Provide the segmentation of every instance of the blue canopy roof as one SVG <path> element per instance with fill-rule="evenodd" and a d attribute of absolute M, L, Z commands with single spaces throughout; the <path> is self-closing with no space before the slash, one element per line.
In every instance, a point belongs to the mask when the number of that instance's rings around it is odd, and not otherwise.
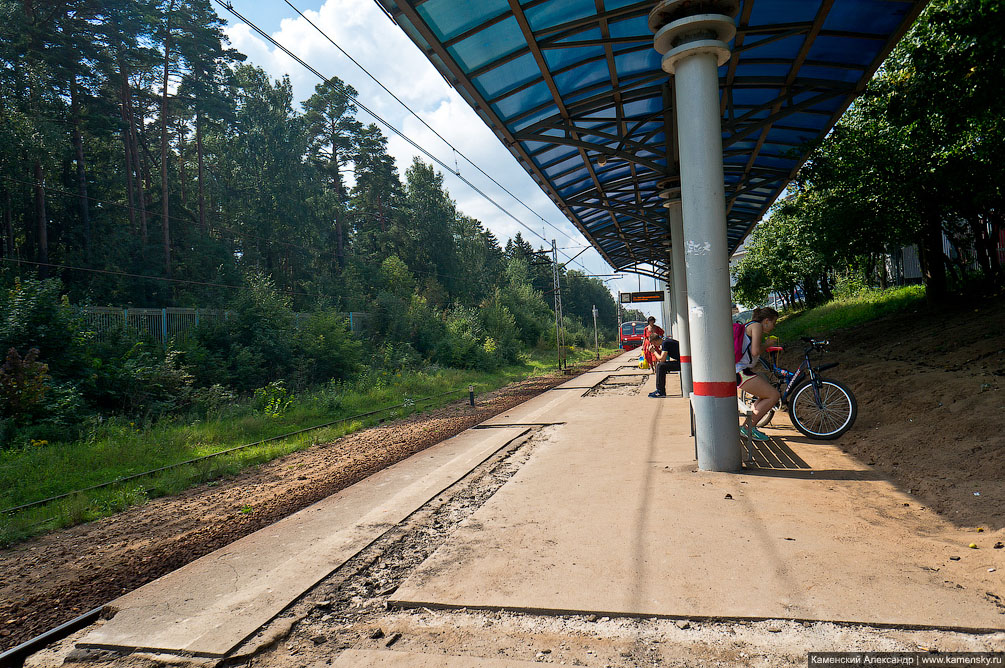
<path fill-rule="evenodd" d="M 665 270 L 669 264 L 669 232 L 666 212 L 658 193 L 674 184 L 678 171 L 672 116 L 673 94 L 646 20 L 656 0 L 376 0 L 509 149 L 541 187 L 615 269 L 635 269 L 646 263 Z M 810 144 L 828 132 L 920 12 L 927 0 L 742 0 L 730 60 L 719 69 L 728 242 L 732 253 L 804 163 Z"/>

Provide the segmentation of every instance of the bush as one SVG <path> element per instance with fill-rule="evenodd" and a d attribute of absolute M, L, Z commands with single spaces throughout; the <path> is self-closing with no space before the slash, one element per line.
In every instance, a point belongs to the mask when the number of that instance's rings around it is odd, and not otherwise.
<path fill-rule="evenodd" d="M 366 371 L 381 369 L 392 371 L 409 370 L 418 368 L 422 364 L 423 358 L 409 342 L 386 342 L 379 345 L 373 345 L 370 366 Z"/>
<path fill-rule="evenodd" d="M 80 318 L 75 314 L 65 298 L 60 295 L 61 285 L 58 280 L 17 279 L 11 289 L 0 293 L 0 351 L 7 351 L 12 348 L 23 350 L 37 348 L 41 358 L 47 361 L 51 376 L 63 380 L 77 380 L 86 374 L 87 360 L 85 352 L 89 337 Z"/>
<path fill-rule="evenodd" d="M 231 390 L 219 384 L 212 384 L 212 385 L 195 389 L 192 393 L 192 405 L 195 410 L 204 417 L 209 417 L 214 414 L 218 413 L 225 407 L 233 403 L 238 398 Z"/>
<path fill-rule="evenodd" d="M 483 328 L 477 311 L 472 308 L 456 305 L 447 316 L 445 337 L 438 344 L 432 358 L 439 363 L 457 368 L 489 370 L 500 367 L 501 361 L 495 350 L 497 345 L 494 340 L 487 347 Z"/>
<path fill-rule="evenodd" d="M 26 424 L 32 422 L 41 412 L 49 378 L 47 365 L 37 361 L 40 349 L 32 347 L 23 358 L 13 346 L 8 352 L 5 362 L 0 368 L 0 415 L 10 419 L 16 424 Z"/>
<path fill-rule="evenodd" d="M 283 381 L 274 381 L 266 386 L 255 390 L 254 393 L 254 404 L 257 410 L 261 411 L 267 416 L 273 418 L 279 418 L 283 416 L 292 404 L 294 396 L 288 392 L 284 385 Z"/>
<path fill-rule="evenodd" d="M 249 287 L 234 301 L 231 319 L 201 325 L 179 344 L 198 386 L 217 384 L 228 385 L 241 392 L 250 392 L 275 380 L 289 377 L 296 364 L 296 334 L 293 312 L 288 298 L 278 293 L 270 278 L 254 273 L 246 279 Z"/>
<path fill-rule="evenodd" d="M 362 354 L 363 344 L 351 336 L 346 318 L 333 310 L 325 310 L 314 314 L 303 323 L 297 334 L 296 341 L 299 356 L 305 369 L 305 378 L 308 383 L 326 382 L 330 380 L 348 377 L 358 371 Z"/>
<path fill-rule="evenodd" d="M 514 316 L 502 302 L 501 291 L 497 288 L 492 296 L 483 303 L 480 312 L 481 319 L 486 333 L 490 336 L 485 341 L 486 353 L 495 356 L 503 363 L 514 363 L 517 359 L 520 345 L 519 340 L 519 333 Z M 491 351 L 489 344 L 492 340 Z"/>

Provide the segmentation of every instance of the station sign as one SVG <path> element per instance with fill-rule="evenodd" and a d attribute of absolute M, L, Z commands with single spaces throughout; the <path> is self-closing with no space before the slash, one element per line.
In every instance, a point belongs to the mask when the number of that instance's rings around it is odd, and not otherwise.
<path fill-rule="evenodd" d="M 621 303 L 659 302 L 664 301 L 664 291 L 649 291 L 647 292 L 624 292 L 620 293 L 620 299 Z"/>

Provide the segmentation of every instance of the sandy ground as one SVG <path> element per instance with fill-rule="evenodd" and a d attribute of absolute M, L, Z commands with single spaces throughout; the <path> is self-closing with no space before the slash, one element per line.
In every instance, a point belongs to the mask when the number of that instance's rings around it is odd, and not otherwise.
<path fill-rule="evenodd" d="M 752 623 L 709 620 L 610 619 L 591 616 L 546 616 L 474 611 L 386 610 L 386 600 L 397 585 L 513 474 L 547 432 L 546 427 L 501 452 L 343 567 L 246 643 L 226 665 L 302 668 L 330 665 L 343 649 L 383 649 L 592 666 L 805 666 L 807 651 L 922 651 L 1005 650 L 1005 633 L 987 635 L 774 620 Z M 501 393 L 470 414 L 461 403 L 435 414 L 372 430 L 296 454 L 213 488 L 200 488 L 175 498 L 158 500 L 109 519 L 47 536 L 0 554 L 0 634 L 0 647 L 7 647 L 146 582 L 406 456 L 524 400 L 563 379 L 533 381 Z M 828 360 L 842 363 L 826 374 L 849 384 L 859 399 L 857 425 L 837 444 L 958 528 L 1001 533 L 1005 520 L 1005 300 L 886 317 L 862 327 L 833 334 Z M 74 650 L 72 638 L 28 660 L 36 668 L 79 662 L 142 666 L 201 661 L 135 654 L 128 657 Z M 790 345 L 784 361 L 795 367 L 800 346 Z M 239 513 L 245 503 L 256 509 L 250 516 Z"/>
<path fill-rule="evenodd" d="M 911 494 L 958 527 L 982 527 L 993 531 L 1005 527 L 1005 299 L 999 298 L 995 302 L 959 303 L 935 313 L 928 311 L 900 314 L 832 335 L 828 361 L 840 361 L 840 366 L 824 374 L 848 383 L 858 399 L 859 413 L 855 427 L 838 441 L 845 450 L 876 469 L 904 491 Z M 799 364 L 799 345 L 787 348 L 785 361 Z"/>

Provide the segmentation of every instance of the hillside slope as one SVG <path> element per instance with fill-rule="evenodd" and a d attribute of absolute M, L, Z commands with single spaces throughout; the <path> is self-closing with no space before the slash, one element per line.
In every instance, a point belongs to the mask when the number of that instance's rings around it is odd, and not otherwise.
<path fill-rule="evenodd" d="M 999 529 L 1005 527 L 1005 300 L 977 302 L 961 301 L 939 310 L 924 309 L 890 315 L 860 326 L 828 333 L 831 344 L 826 361 L 840 361 L 840 366 L 824 374 L 849 384 L 859 400 L 859 415 L 855 427 L 836 443 L 886 476 L 955 525 Z M 800 362 L 801 343 L 788 341 L 784 361 L 794 366 Z"/>

